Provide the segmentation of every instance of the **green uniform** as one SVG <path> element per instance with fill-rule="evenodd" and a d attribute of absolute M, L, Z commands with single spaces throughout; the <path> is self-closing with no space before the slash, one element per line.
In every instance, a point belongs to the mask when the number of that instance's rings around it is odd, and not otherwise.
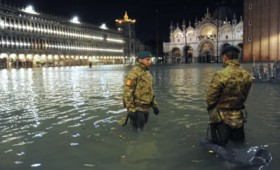
<path fill-rule="evenodd" d="M 225 68 L 217 72 L 214 76 L 208 90 L 206 102 L 207 102 L 208 108 L 217 108 L 219 111 L 219 116 L 222 121 L 228 125 L 233 128 L 239 128 L 243 126 L 244 118 L 240 110 L 244 108 L 244 104 L 247 98 L 250 89 L 252 84 L 253 79 L 251 75 L 245 70 L 240 66 L 237 60 L 229 60 L 224 64 Z M 212 123 L 219 123 L 215 122 L 220 118 L 217 119 L 209 117 Z"/>
<path fill-rule="evenodd" d="M 138 111 L 145 112 L 149 112 L 151 106 L 152 107 L 158 107 L 157 104 L 156 100 L 154 96 L 153 87 L 153 81 L 152 76 L 149 71 L 149 70 L 144 64 L 137 62 L 135 66 L 128 72 L 125 82 L 125 84 L 123 92 L 123 98 L 125 107 L 128 109 L 128 112 L 134 112 Z"/>

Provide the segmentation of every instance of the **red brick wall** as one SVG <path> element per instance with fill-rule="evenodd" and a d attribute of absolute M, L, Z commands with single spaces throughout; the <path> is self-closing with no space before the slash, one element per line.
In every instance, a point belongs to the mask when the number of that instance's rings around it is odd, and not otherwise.
<path fill-rule="evenodd" d="M 253 62 L 254 60 L 257 62 L 262 61 L 269 61 L 280 60 L 280 51 L 279 47 L 280 43 L 280 0 L 244 0 L 244 27 L 243 44 L 244 48 L 243 51 L 243 60 L 247 62 Z M 251 39 L 251 41 L 248 40 Z"/>

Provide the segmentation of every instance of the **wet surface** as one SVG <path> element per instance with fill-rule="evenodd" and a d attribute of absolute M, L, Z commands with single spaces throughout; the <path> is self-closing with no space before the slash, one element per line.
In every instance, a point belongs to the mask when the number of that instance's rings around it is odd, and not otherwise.
<path fill-rule="evenodd" d="M 138 132 L 134 131 L 129 124 L 122 128 L 122 124 L 126 116 L 126 111 L 123 107 L 122 100 L 122 89 L 124 77 L 130 66 L 110 66 L 78 67 L 27 69 L 0 70 L 0 169 L 7 170 L 40 169 L 48 170 L 53 169 L 66 169 L 70 170 L 93 169 L 103 170 L 114 169 L 129 170 L 133 169 L 140 170 L 150 170 L 154 169 L 169 170 L 174 169 L 178 170 L 225 169 L 259 169 L 259 167 L 250 168 L 233 165 L 218 158 L 213 154 L 208 153 L 200 147 L 198 142 L 199 138 L 205 136 L 208 120 L 205 99 L 208 86 L 215 71 L 221 68 L 221 64 L 195 64 L 191 65 L 154 66 L 151 71 L 154 76 L 155 84 L 155 90 L 160 108 L 160 114 L 156 117 L 152 112 L 144 131 Z M 262 84 L 253 84 L 247 103 L 248 122 L 245 126 L 246 140 L 246 146 L 266 145 L 274 158 L 269 166 L 261 169 L 279 169 L 280 165 L 279 160 L 280 142 L 280 111 L 279 107 L 280 89 L 280 84 Z M 251 67 L 248 63 L 245 67 Z"/>

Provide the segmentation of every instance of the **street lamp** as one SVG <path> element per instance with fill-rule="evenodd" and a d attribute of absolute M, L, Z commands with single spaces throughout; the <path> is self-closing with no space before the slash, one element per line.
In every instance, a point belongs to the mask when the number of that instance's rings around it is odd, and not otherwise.
<path fill-rule="evenodd" d="M 216 22 L 217 20 L 216 24 L 217 30 L 217 54 L 216 63 L 220 62 L 219 61 L 219 50 L 218 52 L 219 48 L 219 29 L 221 25 L 221 20 L 220 15 L 221 17 L 220 12 L 220 5 L 221 4 L 217 3 L 217 17 Z"/>
<path fill-rule="evenodd" d="M 219 61 L 219 50 L 218 52 L 219 48 L 219 29 L 220 21 L 221 20 L 217 19 L 217 26 L 216 24 L 217 30 L 217 36 L 216 34 L 217 41 L 216 39 L 217 43 L 217 52 L 216 63 L 220 62 Z"/>
<path fill-rule="evenodd" d="M 158 9 L 156 9 L 156 57 L 158 60 Z"/>

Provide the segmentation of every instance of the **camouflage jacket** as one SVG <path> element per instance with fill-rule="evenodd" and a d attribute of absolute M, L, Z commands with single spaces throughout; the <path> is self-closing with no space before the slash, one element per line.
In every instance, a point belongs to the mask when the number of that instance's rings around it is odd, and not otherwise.
<path fill-rule="evenodd" d="M 240 110 L 243 108 L 252 84 L 253 79 L 251 75 L 245 70 L 241 67 L 237 60 L 228 60 L 224 66 L 225 68 L 217 72 L 214 76 L 208 90 L 206 102 L 207 102 L 208 108 L 217 108 L 220 112 L 220 116 L 223 121 L 228 124 L 232 127 L 236 127 L 237 128 L 243 125 L 244 119 Z"/>
<path fill-rule="evenodd" d="M 152 107 L 158 107 L 156 100 L 154 96 L 153 87 L 153 81 L 152 76 L 149 71 L 147 67 L 144 64 L 137 62 L 135 66 L 128 72 L 125 82 L 123 93 L 123 98 L 125 107 L 128 109 L 128 112 L 133 112 L 138 111 L 149 112 L 151 106 Z"/>

